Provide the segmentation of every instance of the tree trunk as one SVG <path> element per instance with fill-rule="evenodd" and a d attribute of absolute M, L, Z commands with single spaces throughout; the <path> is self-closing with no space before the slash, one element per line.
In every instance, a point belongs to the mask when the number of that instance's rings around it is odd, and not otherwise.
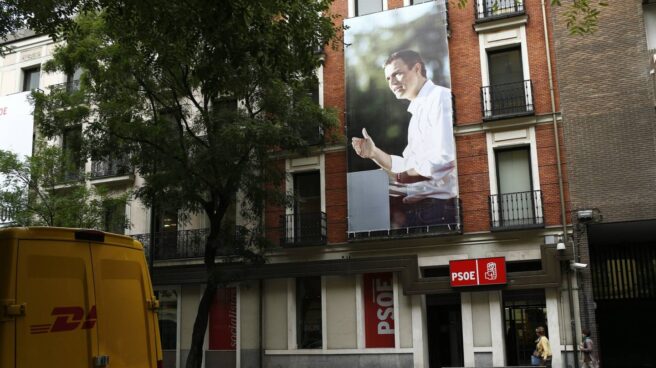
<path fill-rule="evenodd" d="M 193 329 L 191 346 L 188 358 L 186 364 L 186 368 L 200 368 L 203 360 L 203 349 L 205 333 L 207 329 L 209 316 L 209 311 L 216 293 L 217 287 L 217 283 L 215 278 L 211 276 L 211 270 L 208 266 L 208 278 L 206 287 L 200 301 Z"/>

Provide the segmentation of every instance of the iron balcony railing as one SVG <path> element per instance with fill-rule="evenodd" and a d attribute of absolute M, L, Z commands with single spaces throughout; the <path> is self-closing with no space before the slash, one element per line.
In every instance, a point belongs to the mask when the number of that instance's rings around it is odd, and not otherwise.
<path fill-rule="evenodd" d="M 490 195 L 489 202 L 491 230 L 505 230 L 540 227 L 544 226 L 543 206 L 542 195 L 540 190 L 532 191 Z"/>
<path fill-rule="evenodd" d="M 80 80 L 71 80 L 73 81 L 64 82 L 66 83 L 55 84 L 50 87 L 54 90 L 65 90 L 65 91 L 70 93 L 78 91 L 80 88 Z"/>
<path fill-rule="evenodd" d="M 12 207 L 1 205 L 0 206 L 0 225 L 3 224 L 8 224 L 12 222 L 15 216 L 15 209 Z"/>
<path fill-rule="evenodd" d="M 495 19 L 520 15 L 525 13 L 523 2 L 523 0 L 478 0 L 474 2 L 476 17 L 477 21 Z"/>
<path fill-rule="evenodd" d="M 166 231 L 161 232 L 131 235 L 143 244 L 146 256 L 150 259 L 152 254 L 152 260 L 166 260 L 192 258 L 202 258 L 204 254 L 206 242 L 209 233 L 209 229 L 196 229 L 192 230 Z M 154 241 L 154 246 L 151 250 L 152 241 Z"/>
<path fill-rule="evenodd" d="M 282 215 L 280 219 L 281 225 L 281 237 L 280 242 L 281 246 L 325 245 L 327 241 L 327 218 L 323 211 L 318 213 L 306 213 Z"/>
<path fill-rule="evenodd" d="M 481 87 L 481 100 L 483 117 L 487 120 L 522 115 L 532 114 L 534 110 L 532 84 L 531 80 L 525 80 L 525 81 L 487 86 Z"/>
<path fill-rule="evenodd" d="M 98 161 L 93 161 L 91 167 L 91 178 L 94 179 L 107 177 L 111 177 L 129 175 L 132 171 L 130 163 L 127 157 L 122 157 L 118 158 L 114 158 Z"/>

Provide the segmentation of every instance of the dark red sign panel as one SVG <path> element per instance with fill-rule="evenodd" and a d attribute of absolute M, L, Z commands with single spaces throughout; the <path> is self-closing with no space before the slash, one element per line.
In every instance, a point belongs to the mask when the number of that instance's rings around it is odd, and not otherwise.
<path fill-rule="evenodd" d="M 236 308 L 236 288 L 223 288 L 217 289 L 215 297 L 210 310 L 209 331 L 209 350 L 236 350 L 237 311 Z"/>
<path fill-rule="evenodd" d="M 393 275 L 392 273 L 363 274 L 363 296 L 365 327 L 365 342 L 367 348 L 393 348 L 395 344 L 394 304 Z"/>
<path fill-rule="evenodd" d="M 505 257 L 495 257 L 493 258 L 487 258 L 450 261 L 449 265 L 450 269 L 450 281 L 452 287 L 490 285 L 507 284 L 505 261 Z"/>

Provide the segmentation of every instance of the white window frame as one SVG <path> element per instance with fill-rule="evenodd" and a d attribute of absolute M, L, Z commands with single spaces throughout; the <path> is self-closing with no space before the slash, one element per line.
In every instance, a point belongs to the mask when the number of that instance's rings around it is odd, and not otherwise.
<path fill-rule="evenodd" d="M 319 352 L 324 354 L 327 350 L 327 306 L 326 283 L 325 276 L 319 276 L 321 285 L 321 313 L 322 343 L 321 349 L 298 349 L 297 330 L 297 309 L 296 284 L 297 278 L 291 278 L 287 279 L 287 322 L 288 350 L 298 352 L 311 354 Z"/>
<path fill-rule="evenodd" d="M 531 80 L 527 44 L 526 27 L 523 23 L 518 26 L 489 32 L 479 32 L 479 53 L 481 65 L 481 81 L 483 87 L 490 87 L 488 55 L 488 51 L 495 51 L 520 46 L 522 62 L 523 75 L 523 79 L 527 81 Z M 483 100 L 484 106 L 484 111 L 491 111 L 491 97 L 489 94 L 490 88 L 485 89 L 486 95 Z M 526 104 L 529 105 L 533 99 L 531 87 L 526 94 Z"/>
<path fill-rule="evenodd" d="M 490 194 L 493 195 L 499 195 L 496 159 L 496 150 L 518 147 L 529 147 L 532 186 L 534 191 L 540 191 L 540 182 L 538 160 L 537 145 L 535 127 L 532 126 L 519 129 L 500 131 L 492 131 L 486 133 Z M 543 203 L 535 203 L 535 214 L 536 218 L 543 218 Z M 492 221 L 499 221 L 499 213 L 491 212 Z"/>

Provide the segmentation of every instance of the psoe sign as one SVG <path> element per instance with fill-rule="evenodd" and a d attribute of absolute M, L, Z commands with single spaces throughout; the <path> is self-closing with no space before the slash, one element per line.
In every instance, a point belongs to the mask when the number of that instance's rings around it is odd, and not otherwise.
<path fill-rule="evenodd" d="M 461 260 L 453 260 L 449 262 L 450 274 L 450 283 L 452 287 L 478 286 L 483 285 L 502 285 L 507 283 L 505 261 L 505 257 L 488 258 Z"/>

